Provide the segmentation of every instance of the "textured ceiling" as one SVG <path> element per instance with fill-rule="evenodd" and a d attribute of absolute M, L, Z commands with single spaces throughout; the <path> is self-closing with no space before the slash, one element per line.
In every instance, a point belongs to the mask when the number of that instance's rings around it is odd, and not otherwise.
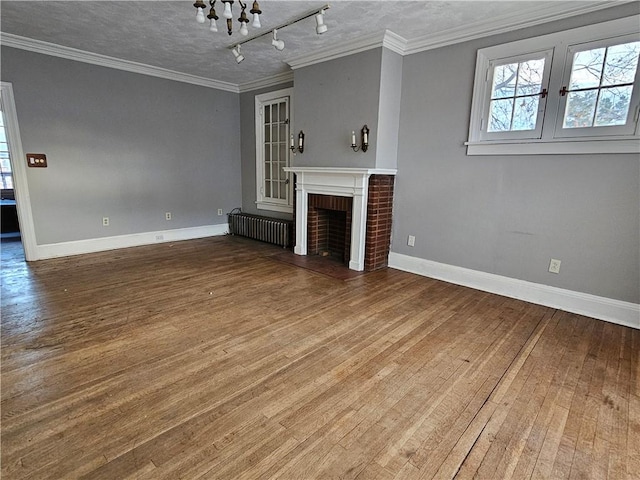
<path fill-rule="evenodd" d="M 559 2 L 521 1 L 312 1 L 260 0 L 262 28 L 258 31 L 250 27 L 250 36 L 265 31 L 328 3 L 330 7 L 325 16 L 329 31 L 322 35 L 315 34 L 315 20 L 310 18 L 278 31 L 278 37 L 285 41 L 286 48 L 280 52 L 271 47 L 269 35 L 242 46 L 246 61 L 237 65 L 227 47 L 245 38 L 237 32 L 238 22 L 234 20 L 234 32 L 231 37 L 224 31 L 222 19 L 218 21 L 220 32 L 211 34 L 207 24 L 196 24 L 193 1 L 13 1 L 1 0 L 0 5 L 0 30 L 7 33 L 214 80 L 238 84 L 244 84 L 290 71 L 285 59 L 310 54 L 317 50 L 348 43 L 364 36 L 389 30 L 409 40 L 439 34 L 468 25 L 476 25 L 531 12 L 534 5 L 543 12 L 545 7 Z M 239 5 L 234 3 L 234 19 L 239 16 Z M 220 16 L 223 9 L 219 1 L 215 7 Z"/>

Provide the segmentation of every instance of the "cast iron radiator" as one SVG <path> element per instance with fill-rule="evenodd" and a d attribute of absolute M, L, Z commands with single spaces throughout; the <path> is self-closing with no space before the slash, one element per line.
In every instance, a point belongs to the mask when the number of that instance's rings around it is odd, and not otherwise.
<path fill-rule="evenodd" d="M 287 249 L 292 243 L 293 233 L 293 221 L 266 217 L 243 213 L 235 210 L 228 214 L 228 221 L 230 233 L 234 235 L 238 235 L 282 246 Z"/>

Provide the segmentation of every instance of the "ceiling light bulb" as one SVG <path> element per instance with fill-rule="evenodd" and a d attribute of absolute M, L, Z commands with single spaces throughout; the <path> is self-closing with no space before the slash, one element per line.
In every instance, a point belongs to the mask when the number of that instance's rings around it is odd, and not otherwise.
<path fill-rule="evenodd" d="M 240 47 L 238 44 L 232 51 L 233 56 L 234 54 L 235 59 L 238 64 L 242 62 L 244 60 L 244 56 L 240 53 Z"/>
<path fill-rule="evenodd" d="M 197 8 L 197 12 L 196 19 L 197 23 L 204 23 L 205 21 L 205 19 L 204 10 L 200 8 Z"/>
<path fill-rule="evenodd" d="M 218 32 L 218 29 L 216 21 L 214 18 L 211 18 L 210 21 L 210 31 L 213 32 Z"/>
<path fill-rule="evenodd" d="M 242 22 L 241 24 L 240 31 L 239 29 L 240 34 L 244 36 L 248 35 L 248 32 L 247 23 Z"/>
<path fill-rule="evenodd" d="M 257 28 L 261 28 L 260 18 L 258 13 L 254 13 L 253 16 L 253 20 L 252 27 Z"/>
<path fill-rule="evenodd" d="M 325 33 L 328 29 L 327 25 L 324 24 L 324 10 L 322 10 L 315 16 L 316 22 L 316 31 L 318 35 Z"/>
<path fill-rule="evenodd" d="M 251 8 L 250 13 L 253 14 L 253 21 L 252 26 L 255 28 L 261 28 L 261 25 L 259 16 L 262 12 L 259 5 L 258 1 L 257 0 L 253 2 L 252 10 Z"/>
<path fill-rule="evenodd" d="M 223 17 L 228 19 L 232 19 L 233 17 L 231 6 L 231 3 L 229 2 L 224 2 L 224 8 Z"/>

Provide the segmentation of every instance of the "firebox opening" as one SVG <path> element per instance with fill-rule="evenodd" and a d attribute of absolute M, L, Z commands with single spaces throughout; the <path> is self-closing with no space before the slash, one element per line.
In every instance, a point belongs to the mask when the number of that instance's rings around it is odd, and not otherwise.
<path fill-rule="evenodd" d="M 350 258 L 350 231 L 347 212 L 311 207 L 309 213 L 314 217 L 315 225 L 312 233 L 310 230 L 309 247 L 309 255 L 329 256 L 343 263 L 348 265 Z"/>
<path fill-rule="evenodd" d="M 321 195 L 310 195 L 308 211 L 308 254 L 330 257 L 348 266 L 350 260 L 351 238 L 351 217 L 352 199 L 347 197 L 340 197 Z"/>

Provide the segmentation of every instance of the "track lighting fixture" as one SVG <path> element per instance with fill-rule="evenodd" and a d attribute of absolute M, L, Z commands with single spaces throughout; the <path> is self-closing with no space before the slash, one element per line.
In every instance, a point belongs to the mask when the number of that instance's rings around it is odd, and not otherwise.
<path fill-rule="evenodd" d="M 242 62 L 243 61 L 245 57 L 240 53 L 240 45 L 237 45 L 232 51 L 233 56 L 234 54 L 235 59 L 238 64 Z"/>
<path fill-rule="evenodd" d="M 327 25 L 325 24 L 324 23 L 324 9 L 322 9 L 315 15 L 316 23 L 316 33 L 319 35 L 325 33 L 328 29 Z"/>
<path fill-rule="evenodd" d="M 276 50 L 281 51 L 284 49 L 285 45 L 283 40 L 278 40 L 277 37 L 277 29 L 273 29 L 273 38 L 271 43 L 275 48 Z"/>
<path fill-rule="evenodd" d="M 324 15 L 326 10 L 330 8 L 329 5 L 325 5 L 319 9 L 315 9 L 300 16 L 288 22 L 278 26 L 269 31 L 258 34 L 244 40 L 238 42 L 228 47 L 233 52 L 237 62 L 239 63 L 243 60 L 238 60 L 240 57 L 244 60 L 244 56 L 239 55 L 239 47 L 243 44 L 255 40 L 271 33 L 272 37 L 271 45 L 277 49 L 275 50 L 282 51 L 285 47 L 285 43 L 277 38 L 277 30 L 284 28 L 311 17 L 315 16 L 316 22 L 316 34 L 324 34 L 329 29 L 324 22 Z M 246 26 L 249 21 L 244 12 L 246 5 L 239 0 L 242 10 L 241 16 L 238 20 L 241 24 L 240 33 L 244 35 L 243 28 L 246 32 Z M 254 21 L 251 26 L 256 26 L 256 18 L 258 18 L 257 22 L 258 26 L 260 25 L 258 15 L 262 13 L 259 9 L 257 2 L 253 2 L 253 7 L 250 11 L 254 16 Z M 197 6 L 199 1 L 203 6 L 197 8 L 204 8 L 204 4 L 202 0 L 198 0 L 193 6 Z M 226 9 L 229 3 L 233 3 L 233 0 L 224 0 Z M 211 0 L 212 12 L 215 14 L 213 7 L 215 0 Z M 229 27 L 229 34 L 231 34 L 231 27 Z M 227 21 L 229 26 L 229 18 Z"/>
<path fill-rule="evenodd" d="M 224 10 L 222 16 L 226 21 L 228 34 L 231 35 L 233 32 L 233 17 L 232 6 L 235 0 L 221 0 L 224 4 Z M 248 31 L 247 24 L 250 22 L 245 11 L 248 5 L 241 0 L 237 0 L 242 10 L 238 21 L 240 24 L 240 33 L 244 36 L 248 35 Z M 217 33 L 218 29 L 216 22 L 219 18 L 216 14 L 215 9 L 215 4 L 217 0 L 208 0 L 211 8 L 207 17 L 210 21 L 210 30 Z M 261 11 L 258 2 L 254 1 L 250 12 L 253 16 L 252 26 L 255 28 L 261 28 L 260 17 Z M 204 10 L 206 7 L 204 0 L 196 0 L 193 5 L 197 10 L 196 19 L 198 23 L 204 23 L 205 19 Z"/>

